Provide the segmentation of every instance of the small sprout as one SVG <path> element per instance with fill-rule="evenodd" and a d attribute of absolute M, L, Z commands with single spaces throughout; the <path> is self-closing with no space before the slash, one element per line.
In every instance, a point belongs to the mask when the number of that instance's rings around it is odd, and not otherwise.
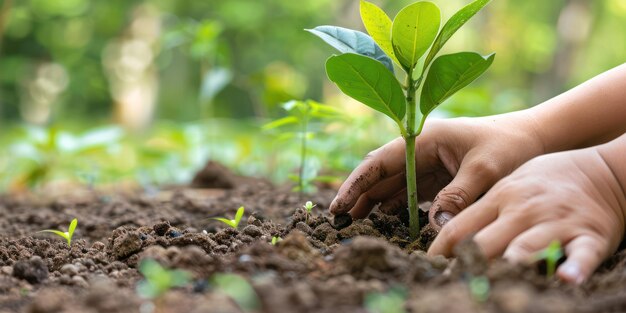
<path fill-rule="evenodd" d="M 551 278 L 555 273 L 558 260 L 563 257 L 563 253 L 562 249 L 561 244 L 558 240 L 553 240 L 548 247 L 540 251 L 534 255 L 533 259 L 536 263 L 536 261 L 545 260 L 546 264 L 546 277 Z"/>
<path fill-rule="evenodd" d="M 157 261 L 150 259 L 146 259 L 141 262 L 139 266 L 139 271 L 146 278 L 138 283 L 137 288 L 137 293 L 142 297 L 148 299 L 155 299 L 174 287 L 181 287 L 189 283 L 191 276 L 188 272 L 181 270 L 172 270 L 162 267 Z"/>
<path fill-rule="evenodd" d="M 215 289 L 233 299 L 234 302 L 241 308 L 243 312 L 251 312 L 256 311 L 262 306 L 254 289 L 246 279 L 241 276 L 234 274 L 214 274 L 210 280 L 211 284 L 215 286 Z"/>
<path fill-rule="evenodd" d="M 64 232 L 57 230 L 43 230 L 38 232 L 43 232 L 52 233 L 57 235 L 63 238 L 67 241 L 68 247 L 71 247 L 71 242 L 73 234 L 77 226 L 77 220 L 75 217 L 71 222 L 68 228 L 68 231 Z"/>
<path fill-rule="evenodd" d="M 303 207 L 306 211 L 306 218 L 305 223 L 309 224 L 308 223 L 308 220 L 309 216 L 311 213 L 313 208 L 317 206 L 317 204 L 313 204 L 311 201 L 307 201 Z"/>
<path fill-rule="evenodd" d="M 278 242 L 283 240 L 282 238 L 278 236 L 273 236 L 275 237 L 272 237 L 271 243 L 272 245 L 276 245 Z"/>
<path fill-rule="evenodd" d="M 230 220 L 231 219 L 221 218 L 222 217 L 211 218 L 212 220 L 216 220 L 222 222 L 235 229 L 237 229 L 240 222 L 243 216 L 244 212 L 244 206 L 241 206 L 237 211 L 234 219 Z"/>
<path fill-rule="evenodd" d="M 364 305 L 368 312 L 373 313 L 406 313 L 405 302 L 407 298 L 407 292 L 405 288 L 399 287 L 395 287 L 384 293 L 370 293 L 366 295 Z"/>
<path fill-rule="evenodd" d="M 476 301 L 480 302 L 484 302 L 488 299 L 490 291 L 490 283 L 487 277 L 483 276 L 472 277 L 469 283 L 469 287 L 471 295 Z"/>
<path fill-rule="evenodd" d="M 310 214 L 313 208 L 317 206 L 317 204 L 313 204 L 311 201 L 307 201 L 303 207 L 307 212 L 308 213 Z"/>

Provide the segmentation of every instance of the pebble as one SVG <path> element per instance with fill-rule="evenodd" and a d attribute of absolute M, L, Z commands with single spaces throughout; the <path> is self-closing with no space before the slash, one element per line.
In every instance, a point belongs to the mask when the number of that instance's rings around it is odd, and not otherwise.
<path fill-rule="evenodd" d="M 66 264 L 61 267 L 60 272 L 67 275 L 72 276 L 77 275 L 79 271 L 78 267 L 76 265 L 72 264 Z"/>
<path fill-rule="evenodd" d="M 3 274 L 11 276 L 13 272 L 13 267 L 9 266 L 2 266 L 1 270 L 0 270 Z"/>

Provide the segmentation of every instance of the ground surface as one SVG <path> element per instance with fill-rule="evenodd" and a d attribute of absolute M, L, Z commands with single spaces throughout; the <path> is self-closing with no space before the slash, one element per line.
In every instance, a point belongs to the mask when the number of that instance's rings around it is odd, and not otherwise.
<path fill-rule="evenodd" d="M 535 268 L 514 266 L 498 260 L 486 262 L 469 241 L 457 249 L 458 257 L 454 259 L 428 258 L 406 239 L 408 231 L 399 219 L 374 212 L 368 219 L 357 221 L 340 230 L 334 228 L 325 210 L 335 193 L 330 189 L 304 198 L 262 181 L 238 179 L 233 189 L 179 189 L 147 194 L 119 193 L 101 193 L 79 190 L 61 197 L 49 193 L 25 196 L 3 196 L 0 200 L 0 312 L 243 312 L 216 282 L 215 273 L 235 273 L 246 279 L 256 292 L 257 312 L 368 312 L 365 306 L 381 305 L 394 313 L 391 296 L 371 302 L 377 295 L 390 295 L 389 290 L 405 290 L 404 309 L 408 312 L 626 312 L 626 253 L 622 251 L 609 260 L 584 286 L 574 288 L 544 277 Z M 193 276 L 193 281 L 183 287 L 172 290 L 153 302 L 139 298 L 135 287 L 142 277 L 137 270 L 138 262 L 149 257 L 168 267 L 188 270 Z M 41 229 L 63 229 L 74 216 L 80 221 L 70 250 L 62 239 L 47 234 L 36 234 Z M 218 222 L 207 220 L 211 216 L 232 216 L 240 205 L 246 206 L 246 214 L 238 230 L 228 229 Z M 472 295 L 469 286 L 471 282 L 486 277 L 491 284 L 488 293 Z M 300 208 L 308 199 L 318 204 L 309 218 Z M 269 243 L 274 235 L 285 239 L 274 245 Z M 205 180 L 196 180 L 196 186 L 211 185 Z"/>

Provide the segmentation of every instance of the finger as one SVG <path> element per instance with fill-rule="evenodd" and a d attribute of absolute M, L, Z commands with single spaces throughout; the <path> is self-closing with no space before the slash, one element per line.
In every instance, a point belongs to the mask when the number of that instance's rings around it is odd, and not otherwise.
<path fill-rule="evenodd" d="M 441 230 L 427 252 L 430 256 L 439 255 L 450 256 L 455 245 L 469 235 L 475 233 L 496 219 L 498 213 L 498 209 L 490 205 L 490 198 L 485 197 L 473 205 L 469 207 L 447 223 Z"/>
<path fill-rule="evenodd" d="M 380 204 L 379 209 L 382 212 L 389 215 L 394 215 L 398 213 L 402 209 L 407 208 L 408 204 L 407 199 L 408 198 L 406 188 L 404 188 L 396 193 L 395 195 L 385 200 Z"/>
<path fill-rule="evenodd" d="M 557 240 L 560 242 L 569 242 L 573 237 L 572 227 L 569 225 L 565 225 L 562 223 L 547 223 L 543 224 L 537 225 L 525 231 L 511 241 L 510 245 L 505 250 L 503 257 L 513 263 L 529 263 L 534 261 L 533 259 L 536 254 L 549 246 L 552 241 Z"/>
<path fill-rule="evenodd" d="M 520 218 L 520 215 L 516 214 L 512 214 L 508 215 L 501 215 L 492 223 L 482 229 L 474 236 L 474 240 L 482 250 L 487 258 L 493 258 L 501 255 L 512 240 L 528 229 L 532 227 L 532 225 L 528 219 Z"/>
<path fill-rule="evenodd" d="M 391 177 L 384 179 L 375 185 L 359 197 L 358 201 L 350 211 L 351 216 L 357 219 L 366 217 L 371 211 L 375 205 L 393 196 L 404 187 L 406 178 L 405 179 L 404 171 Z"/>
<path fill-rule="evenodd" d="M 497 168 L 494 164 L 483 160 L 479 163 L 463 162 L 458 173 L 450 183 L 438 193 L 434 200 L 429 213 L 429 219 L 431 224 L 437 229 L 444 225 L 454 216 L 459 213 L 475 201 L 490 188 L 495 184 L 498 179 Z"/>
<path fill-rule="evenodd" d="M 577 284 L 581 284 L 590 277 L 595 270 L 610 253 L 609 244 L 607 240 L 598 236 L 586 235 L 580 235 L 565 245 L 565 252 L 567 256 L 567 260 L 557 269 L 557 274 L 561 280 L 571 283 Z"/>
<path fill-rule="evenodd" d="M 366 156 L 365 160 L 352 172 L 340 188 L 336 197 L 330 204 L 329 209 L 332 214 L 344 213 L 350 211 L 360 197 L 372 187 L 385 178 L 391 175 L 394 175 L 402 171 L 405 165 L 405 160 L 404 156 L 405 150 L 404 141 L 401 137 L 372 152 Z"/>

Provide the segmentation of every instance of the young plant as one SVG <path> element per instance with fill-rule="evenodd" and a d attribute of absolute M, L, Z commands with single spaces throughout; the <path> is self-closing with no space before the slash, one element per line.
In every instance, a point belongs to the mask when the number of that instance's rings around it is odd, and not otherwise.
<path fill-rule="evenodd" d="M 162 267 L 157 261 L 150 259 L 146 259 L 141 262 L 139 266 L 139 270 L 145 279 L 139 282 L 137 286 L 137 292 L 142 298 L 153 299 L 157 298 L 169 290 L 175 287 L 181 287 L 189 283 L 191 276 L 188 272 L 181 270 L 172 270 Z"/>
<path fill-rule="evenodd" d="M 406 143 L 406 171 L 408 204 L 410 215 L 410 235 L 415 239 L 419 233 L 418 202 L 416 175 L 415 140 L 421 133 L 427 117 L 435 108 L 451 96 L 480 76 L 493 62 L 495 54 L 485 56 L 472 52 L 463 52 L 437 56 L 440 50 L 456 31 L 487 4 L 491 0 L 476 0 L 455 13 L 440 30 L 440 9 L 432 2 L 422 1 L 411 4 L 401 10 L 392 21 L 383 10 L 371 3 L 362 0 L 360 4 L 361 17 L 370 36 L 361 32 L 334 26 L 320 26 L 308 31 L 316 35 L 343 54 L 331 56 L 326 62 L 326 71 L 328 76 L 345 94 L 386 115 L 394 121 Z M 393 63 L 397 64 L 405 74 L 404 83 L 400 83 L 395 75 Z"/>
<path fill-rule="evenodd" d="M 235 216 L 234 219 L 229 219 L 220 217 L 210 218 L 210 219 L 219 221 L 235 229 L 237 229 L 240 222 L 243 216 L 244 212 L 244 208 L 242 205 L 237 211 Z"/>
<path fill-rule="evenodd" d="M 306 219 L 305 223 L 308 223 L 308 219 L 311 214 L 313 208 L 317 206 L 317 205 L 312 203 L 311 201 L 307 201 L 303 206 L 306 212 Z"/>
<path fill-rule="evenodd" d="M 287 138 L 291 138 L 295 137 L 300 139 L 300 162 L 298 175 L 294 177 L 298 185 L 295 189 L 302 194 L 312 189 L 310 184 L 315 178 L 317 174 L 317 170 L 307 161 L 308 149 L 308 141 L 314 137 L 315 133 L 311 128 L 311 123 L 313 119 L 324 121 L 341 118 L 343 117 L 341 113 L 334 108 L 311 100 L 301 101 L 292 100 L 281 105 L 287 111 L 288 116 L 273 121 L 263 126 L 263 130 L 267 130 L 282 129 L 288 126 L 296 125 L 297 129 L 295 132 L 283 131 L 280 137 Z"/>
<path fill-rule="evenodd" d="M 52 233 L 59 236 L 63 238 L 67 241 L 68 247 L 71 247 L 71 242 L 73 235 L 74 232 L 77 226 L 77 220 L 75 217 L 70 223 L 66 232 L 64 232 L 57 230 L 43 230 L 38 232 L 43 232 Z"/>
<path fill-rule="evenodd" d="M 277 236 L 273 236 L 271 242 L 272 245 L 276 245 L 278 242 L 284 240 L 281 237 Z"/>
<path fill-rule="evenodd" d="M 555 240 L 550 243 L 548 247 L 542 250 L 535 254 L 533 258 L 535 262 L 538 261 L 544 260 L 546 264 L 546 275 L 549 279 L 554 275 L 558 261 L 563 257 L 563 252 L 561 244 L 558 240 Z"/>
<path fill-rule="evenodd" d="M 403 313 L 407 312 L 405 308 L 405 303 L 407 299 L 407 290 L 403 287 L 392 287 L 388 292 L 384 293 L 371 293 L 367 294 L 365 298 L 364 305 L 368 312 L 375 313 Z"/>
<path fill-rule="evenodd" d="M 470 293 L 475 300 L 479 302 L 484 302 L 488 299 L 490 292 L 490 283 L 488 278 L 484 276 L 477 276 L 470 279 L 469 284 Z"/>

